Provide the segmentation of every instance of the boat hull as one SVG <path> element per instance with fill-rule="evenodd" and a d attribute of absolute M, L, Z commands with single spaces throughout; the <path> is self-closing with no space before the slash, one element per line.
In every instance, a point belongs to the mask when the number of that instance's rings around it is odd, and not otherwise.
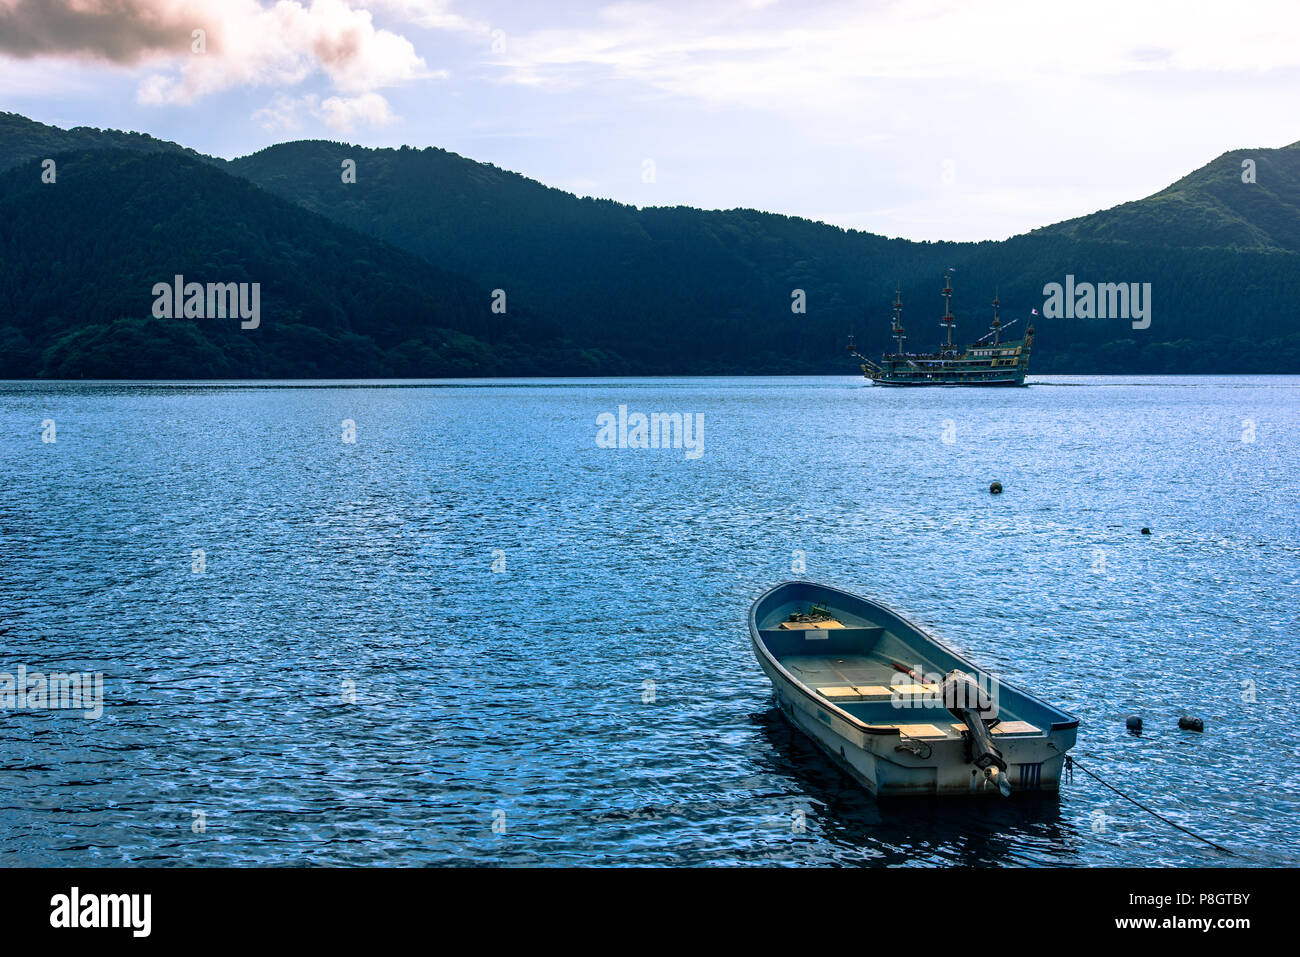
<path fill-rule="evenodd" d="M 998 787 L 970 761 L 968 734 L 960 732 L 950 716 L 945 724 L 934 707 L 911 711 L 917 700 L 832 699 L 815 683 L 801 679 L 810 661 L 839 660 L 843 667 L 877 667 L 881 662 L 910 657 L 909 667 L 921 666 L 927 674 L 956 670 L 978 673 L 970 663 L 902 617 L 876 603 L 826 586 L 795 582 L 777 586 L 756 601 L 750 613 L 751 640 L 757 662 L 772 683 L 776 703 L 784 718 L 807 736 L 857 782 L 877 797 L 916 796 L 997 796 Z M 999 681 L 995 687 L 1009 733 L 997 735 L 997 745 L 1007 765 L 1006 775 L 1013 793 L 1059 791 L 1063 761 L 1077 734 L 1077 719 Z M 809 638 L 794 634 L 782 634 L 773 624 L 792 606 L 814 601 L 827 605 L 850 626 L 840 634 Z M 872 642 L 870 649 L 853 647 L 854 642 Z M 800 648 L 800 641 L 820 644 Z"/>
<path fill-rule="evenodd" d="M 1021 387 L 1028 385 L 1022 378 L 970 381 L 954 381 L 948 382 L 922 381 L 867 375 L 874 385 L 893 387 Z"/>

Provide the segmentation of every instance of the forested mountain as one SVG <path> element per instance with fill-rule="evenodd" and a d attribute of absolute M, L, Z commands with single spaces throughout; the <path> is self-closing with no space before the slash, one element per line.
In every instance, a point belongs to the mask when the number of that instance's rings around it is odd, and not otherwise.
<path fill-rule="evenodd" d="M 50 158 L 59 153 L 90 149 L 113 149 L 143 152 L 169 152 L 187 155 L 223 166 L 224 160 L 212 158 L 171 142 L 157 139 L 146 134 L 85 127 L 78 127 L 68 130 L 36 122 L 17 114 L 0 112 L 0 171 L 30 160 Z"/>
<path fill-rule="evenodd" d="M 1002 242 L 919 244 L 751 210 L 707 211 L 681 207 L 645 209 L 572 195 L 438 149 L 370 150 L 331 142 L 307 141 L 277 145 L 231 163 L 232 170 L 315 211 L 491 284 L 505 284 L 563 323 L 573 336 L 616 350 L 636 372 L 829 372 L 846 370 L 842 342 L 851 330 L 871 353 L 885 349 L 894 284 L 901 281 L 911 348 L 928 348 L 938 341 L 942 276 L 952 266 L 960 335 L 972 339 L 985 332 L 996 287 L 1009 320 L 1043 306 L 1045 283 L 1065 281 L 1152 283 L 1152 327 L 1136 331 L 1128 319 L 1037 319 L 1037 371 L 1300 371 L 1300 339 L 1284 278 L 1300 279 L 1300 254 L 1270 246 L 1211 249 L 1212 241 L 1175 247 L 1136 231 L 1108 230 L 1112 238 L 1041 231 Z M 1300 185 L 1300 149 L 1257 152 L 1269 177 Z M 343 184 L 338 171 L 345 158 L 356 162 L 357 183 Z M 791 313 L 792 292 L 804 290 L 807 314 Z M 1239 169 L 1216 167 L 1244 192 Z M 1271 200 L 1264 205 L 1277 212 L 1270 223 L 1290 215 Z"/>
<path fill-rule="evenodd" d="M 581 374 L 610 360 L 560 342 L 558 327 L 523 307 L 493 314 L 490 291 L 401 250 L 328 221 L 204 162 L 180 154 L 98 150 L 56 155 L 57 183 L 42 183 L 39 161 L 26 162 L 0 175 L 0 375 L 12 377 L 241 377 L 438 376 L 562 369 Z M 259 283 L 260 325 L 245 330 L 237 318 L 174 319 L 153 317 L 155 283 L 171 283 L 178 273 L 188 282 Z"/>
<path fill-rule="evenodd" d="M 1300 372 L 1300 340 L 1290 288 L 1300 277 L 1300 146 L 1229 153 L 1152 197 L 998 243 L 915 243 L 752 210 L 707 211 L 682 207 L 643 208 L 569 194 L 439 149 L 369 149 L 322 141 L 288 142 L 226 164 L 145 136 L 83 129 L 67 131 L 0 114 L 0 167 L 13 156 L 23 161 L 0 176 L 0 375 L 311 375 L 851 373 L 843 347 L 850 330 L 868 353 L 884 349 L 895 282 L 901 282 L 912 349 L 938 342 L 943 275 L 952 267 L 959 338 L 972 340 L 986 330 L 995 286 L 1007 321 L 1042 309 L 1047 282 L 1151 283 L 1151 326 L 1138 331 L 1127 319 L 1036 318 L 1035 372 Z M 261 279 L 265 318 L 259 331 L 240 331 L 237 323 L 149 319 L 150 286 L 177 271 L 201 280 Z M 57 186 L 39 183 L 39 160 L 67 143 L 80 150 L 59 158 Z M 506 316 L 488 311 L 491 289 L 507 294 Z M 1256 183 L 1242 183 L 1242 158 L 1254 159 Z M 355 161 L 356 182 L 343 182 L 343 161 Z M 802 290 L 807 312 L 792 312 L 795 290 Z"/>
<path fill-rule="evenodd" d="M 1237 150 L 1226 153 L 1151 197 L 1047 227 L 1037 232 L 1083 239 L 1096 239 L 1180 247 L 1216 247 L 1300 252 L 1300 142 L 1280 149 Z"/>
<path fill-rule="evenodd" d="M 853 325 L 865 332 L 864 307 L 880 313 L 897 277 L 928 276 L 932 288 L 951 260 L 955 244 L 918 244 L 750 210 L 706 211 L 682 207 L 637 208 L 607 200 L 582 199 L 511 173 L 437 149 L 364 150 L 333 143 L 315 141 L 284 144 L 232 162 L 231 170 L 303 206 L 514 294 L 562 321 L 572 336 L 613 349 L 635 364 L 630 372 L 729 372 L 853 371 L 844 358 L 844 340 Z M 357 183 L 343 185 L 339 172 L 343 159 L 357 163 Z M 807 312 L 792 313 L 795 289 L 805 291 Z"/>

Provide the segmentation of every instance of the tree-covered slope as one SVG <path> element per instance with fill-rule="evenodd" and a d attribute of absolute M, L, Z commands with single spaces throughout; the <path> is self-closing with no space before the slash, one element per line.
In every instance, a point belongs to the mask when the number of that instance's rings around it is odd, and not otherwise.
<path fill-rule="evenodd" d="M 232 170 L 302 205 L 488 283 L 506 285 L 563 323 L 573 336 L 618 351 L 637 372 L 827 372 L 851 369 L 842 352 L 843 336 L 852 329 L 870 353 L 885 349 L 894 282 L 902 282 L 911 349 L 930 349 L 939 337 L 940 287 L 945 270 L 953 266 L 960 336 L 968 340 L 985 332 L 995 287 L 1010 319 L 1043 307 L 1045 285 L 1072 275 L 1083 282 L 1151 283 L 1153 310 L 1151 328 L 1134 331 L 1130 319 L 1036 319 L 1038 371 L 1300 371 L 1300 347 L 1285 280 L 1300 278 L 1300 257 L 1284 245 L 1292 215 L 1287 205 L 1300 182 L 1292 150 L 1258 155 L 1258 172 L 1273 183 L 1270 192 L 1238 196 L 1225 186 L 1236 211 L 1197 231 L 1187 223 L 1178 245 L 1116 225 L 1105 230 L 1044 230 L 999 243 L 914 243 L 751 210 L 707 211 L 680 207 L 646 209 L 575 196 L 439 149 L 370 150 L 321 140 L 281 144 L 232 162 Z M 1211 249 L 1241 216 L 1267 225 L 1269 241 Z M 1207 195 L 1227 166 L 1221 163 L 1197 177 Z M 1152 196 L 1147 218 L 1175 215 L 1166 199 Z M 356 162 L 357 183 L 344 184 L 338 171 L 346 158 Z M 807 295 L 806 315 L 790 311 L 795 288 Z"/>
<path fill-rule="evenodd" d="M 57 182 L 43 183 L 35 160 L 0 175 L 0 376 L 415 376 L 531 372 L 569 364 L 581 372 L 599 360 L 559 343 L 557 327 L 510 305 L 506 315 L 492 314 L 490 291 L 399 249 L 339 226 L 201 161 L 180 154 L 99 150 L 57 155 Z M 260 326 L 244 330 L 237 319 L 159 319 L 152 316 L 155 284 L 181 274 L 187 282 L 260 283 Z"/>
<path fill-rule="evenodd" d="M 373 150 L 325 141 L 288 142 L 228 163 L 189 155 L 175 144 L 111 131 L 62 131 L 7 114 L 0 116 L 0 157 L 25 155 L 25 163 L 0 175 L 0 374 L 79 374 L 129 361 L 135 375 L 165 374 L 298 375 L 842 373 L 854 370 L 842 347 L 850 330 L 869 354 L 886 349 L 894 284 L 901 281 L 910 348 L 924 351 L 938 342 L 942 276 L 952 266 L 959 339 L 970 341 L 986 330 L 993 290 L 998 288 L 1007 321 L 1042 309 L 1047 282 L 1150 283 L 1153 321 L 1135 330 L 1128 319 L 1036 318 L 1035 372 L 1300 372 L 1300 341 L 1291 288 L 1300 277 L 1300 152 L 1296 147 L 1228 153 L 1153 197 L 996 243 L 915 243 L 757 211 L 634 206 L 576 196 L 440 149 Z M 153 349 L 124 350 L 120 321 L 145 322 L 152 282 L 211 268 L 220 280 L 256 275 L 275 319 L 259 337 L 208 324 L 148 324 Z M 86 148 L 60 162 L 57 186 L 40 184 L 38 164 L 65 137 Z M 487 310 L 490 289 L 507 293 L 507 317 Z M 1256 183 L 1242 183 L 1240 160 L 1255 160 Z M 344 160 L 355 162 L 356 182 L 342 178 Z M 798 290 L 806 311 L 791 310 Z"/>
<path fill-rule="evenodd" d="M 940 276 L 957 244 L 918 244 L 752 210 L 707 211 L 683 207 L 639 208 L 606 200 L 582 198 L 439 149 L 368 150 L 332 142 L 304 141 L 279 145 L 232 162 L 231 170 L 301 205 L 491 285 L 506 288 L 563 323 L 571 335 L 615 350 L 636 364 L 634 371 L 701 373 L 719 371 L 784 372 L 843 370 L 843 342 L 852 325 L 864 331 L 863 310 L 885 301 L 897 278 Z M 339 169 L 347 158 L 356 162 L 356 183 L 343 184 Z M 795 289 L 804 290 L 807 312 L 792 312 Z"/>
<path fill-rule="evenodd" d="M 1278 149 L 1247 149 L 1230 151 L 1150 197 L 1050 226 L 1038 232 L 1075 238 L 1182 247 L 1278 249 L 1300 252 L 1300 142 Z"/>
<path fill-rule="evenodd" d="M 149 153 L 160 152 L 182 154 L 220 165 L 225 161 L 209 157 L 177 144 L 140 133 L 82 127 L 67 130 L 34 121 L 15 113 L 0 112 L 0 171 L 33 159 L 41 160 L 66 152 L 103 149 L 126 150 Z"/>

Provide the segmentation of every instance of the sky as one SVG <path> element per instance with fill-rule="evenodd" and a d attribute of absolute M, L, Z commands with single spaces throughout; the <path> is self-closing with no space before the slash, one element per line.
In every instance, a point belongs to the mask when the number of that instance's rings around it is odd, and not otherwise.
<path fill-rule="evenodd" d="M 0 0 L 0 108 L 55 125 L 138 130 L 229 159 L 286 140 L 321 138 L 374 146 L 438 146 L 572 192 L 638 204 L 761 209 L 914 240 L 998 239 L 1154 193 L 1229 149 L 1285 146 L 1300 139 L 1300 5 L 1294 0 L 1181 0 L 908 0 L 901 2 L 790 0 L 691 0 L 664 2 L 534 0 Z"/>

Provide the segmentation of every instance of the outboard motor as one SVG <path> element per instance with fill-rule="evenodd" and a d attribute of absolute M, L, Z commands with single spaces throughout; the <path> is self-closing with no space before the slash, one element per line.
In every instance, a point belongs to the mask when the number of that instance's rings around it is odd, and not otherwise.
<path fill-rule="evenodd" d="M 992 701 L 972 677 L 955 669 L 944 677 L 940 690 L 943 703 L 952 715 L 964 724 L 968 730 L 971 763 L 985 772 L 985 777 L 996 785 L 1003 796 L 1010 796 L 1011 790 L 1006 774 L 1007 763 L 993 743 L 989 731 L 982 715 L 992 711 Z"/>

